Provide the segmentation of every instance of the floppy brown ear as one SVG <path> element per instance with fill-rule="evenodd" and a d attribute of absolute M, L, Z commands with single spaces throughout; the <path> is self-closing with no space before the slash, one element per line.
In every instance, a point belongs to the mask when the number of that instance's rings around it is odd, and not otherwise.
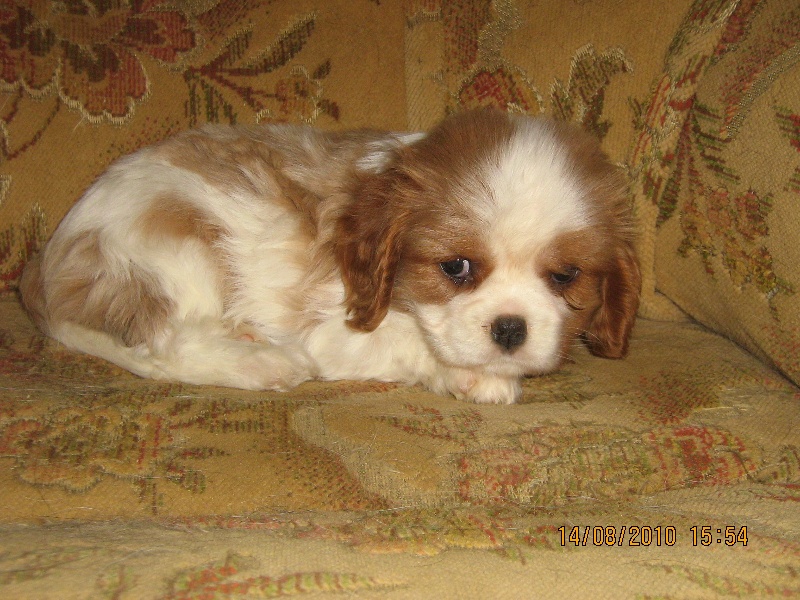
<path fill-rule="evenodd" d="M 338 220 L 335 253 L 345 288 L 345 302 L 349 315 L 348 325 L 354 329 L 367 332 L 374 330 L 384 318 L 391 302 L 394 282 L 402 248 L 402 234 L 406 220 L 405 216 L 392 209 L 390 198 L 392 191 L 392 175 L 383 174 L 363 183 L 356 192 L 354 201 Z"/>
<path fill-rule="evenodd" d="M 603 279 L 601 286 L 601 305 L 594 314 L 585 332 L 585 341 L 592 354 L 608 358 L 622 358 L 627 354 L 629 337 L 635 321 L 636 313 L 638 309 L 641 286 L 641 275 L 638 262 L 631 246 L 627 245 L 618 247 L 609 270 Z"/>

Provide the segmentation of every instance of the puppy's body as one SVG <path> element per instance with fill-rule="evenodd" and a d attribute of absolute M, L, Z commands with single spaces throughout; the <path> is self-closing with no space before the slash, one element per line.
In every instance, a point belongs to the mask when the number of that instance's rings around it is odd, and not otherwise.
<path fill-rule="evenodd" d="M 256 389 L 287 389 L 307 379 L 372 379 L 423 384 L 434 391 L 482 402 L 512 402 L 520 395 L 519 377 L 551 370 L 562 362 L 571 340 L 583 333 L 595 354 L 623 356 L 638 301 L 639 274 L 631 251 L 629 218 L 616 176 L 592 141 L 550 121 L 479 112 L 451 118 L 427 135 L 369 132 L 329 133 L 298 126 L 210 127 L 188 132 L 119 160 L 92 186 L 61 223 L 42 254 L 27 266 L 21 285 L 24 302 L 43 330 L 72 348 L 105 358 L 143 377 Z"/>

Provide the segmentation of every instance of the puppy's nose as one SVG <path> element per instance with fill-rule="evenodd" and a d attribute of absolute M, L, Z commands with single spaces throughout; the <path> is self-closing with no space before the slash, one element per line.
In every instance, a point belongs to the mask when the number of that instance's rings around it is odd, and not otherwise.
<path fill-rule="evenodd" d="M 509 315 L 504 315 L 496 318 L 491 326 L 491 334 L 494 341 L 508 351 L 512 351 L 525 342 L 527 335 L 527 326 L 525 320 L 521 317 Z"/>

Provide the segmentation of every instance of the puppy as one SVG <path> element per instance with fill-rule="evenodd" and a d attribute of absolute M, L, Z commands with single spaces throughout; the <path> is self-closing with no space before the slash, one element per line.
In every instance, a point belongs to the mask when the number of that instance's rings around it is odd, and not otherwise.
<path fill-rule="evenodd" d="M 423 385 L 434 392 L 478 402 L 513 403 L 521 396 L 520 377 L 557 369 L 576 338 L 582 338 L 593 354 L 614 358 L 625 356 L 638 304 L 640 275 L 631 242 L 633 230 L 622 179 L 589 136 L 551 120 L 480 111 L 451 116 L 427 134 L 402 134 L 366 131 L 327 133 L 306 126 L 276 125 L 246 127 L 208 126 L 179 135 L 116 161 L 64 218 L 42 253 L 28 264 L 20 284 L 24 304 L 43 331 L 73 349 L 104 358 L 143 377 L 251 389 L 285 390 L 311 378 L 391 381 Z"/>

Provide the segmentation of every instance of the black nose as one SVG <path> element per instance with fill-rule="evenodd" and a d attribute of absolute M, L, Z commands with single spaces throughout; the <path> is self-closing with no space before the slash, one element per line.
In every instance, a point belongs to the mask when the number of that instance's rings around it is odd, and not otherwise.
<path fill-rule="evenodd" d="M 527 335 L 527 328 L 525 320 L 520 317 L 507 315 L 497 317 L 491 326 L 491 334 L 494 341 L 508 351 L 511 351 L 525 342 Z"/>

